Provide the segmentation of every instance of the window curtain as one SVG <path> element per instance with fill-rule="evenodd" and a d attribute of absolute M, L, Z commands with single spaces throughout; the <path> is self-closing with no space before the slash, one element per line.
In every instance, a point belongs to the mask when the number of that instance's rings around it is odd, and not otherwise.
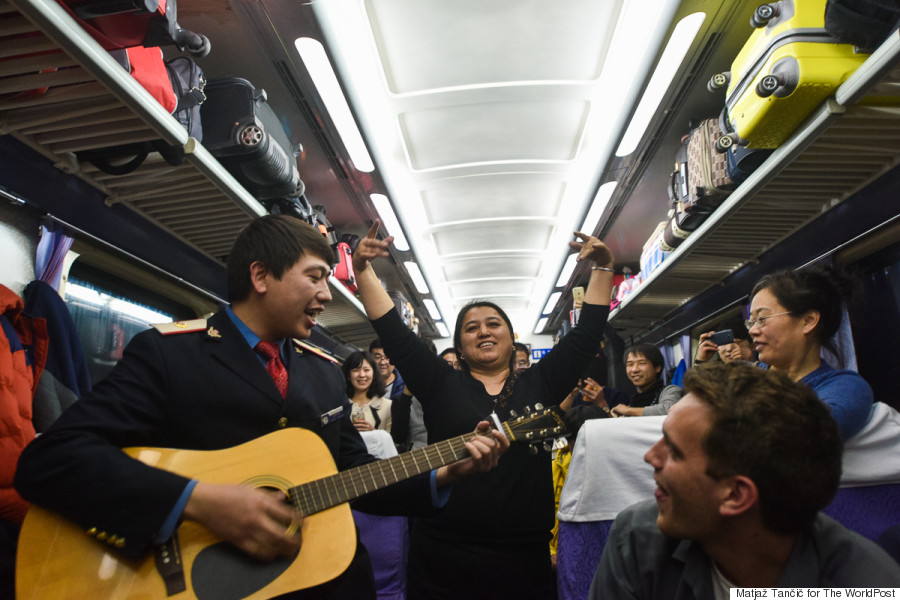
<path fill-rule="evenodd" d="M 36 253 L 36 262 L 35 267 L 37 279 L 45 282 L 52 286 L 55 290 L 59 290 L 64 260 L 74 240 L 71 236 L 66 235 L 62 226 L 54 222 L 41 224 L 41 236 Z"/>
<path fill-rule="evenodd" d="M 670 344 L 664 343 L 660 348 L 663 356 L 664 366 L 662 374 L 662 378 L 665 380 L 668 373 L 675 367 L 674 354 L 673 350 Z"/>
<path fill-rule="evenodd" d="M 686 368 L 690 368 L 692 364 L 691 347 L 691 337 L 688 333 L 680 337 L 680 345 L 682 352 L 683 359 L 685 363 Z"/>

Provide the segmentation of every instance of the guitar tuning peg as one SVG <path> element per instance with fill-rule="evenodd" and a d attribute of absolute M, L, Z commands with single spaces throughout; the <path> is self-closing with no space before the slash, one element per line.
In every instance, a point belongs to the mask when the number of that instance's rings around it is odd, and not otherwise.
<path fill-rule="evenodd" d="M 543 446 L 544 450 L 548 452 L 552 451 L 553 447 L 553 440 L 548 440 L 544 441 Z"/>
<path fill-rule="evenodd" d="M 529 445 L 528 447 L 528 451 L 531 455 L 535 455 L 538 454 L 539 450 L 537 446 L 535 445 Z"/>
<path fill-rule="evenodd" d="M 509 415 L 513 418 L 519 417 L 515 410 L 510 410 Z"/>
<path fill-rule="evenodd" d="M 531 407 L 527 406 L 525 407 L 524 407 L 523 411 L 526 415 L 531 413 L 532 411 Z"/>
<path fill-rule="evenodd" d="M 544 407 L 541 403 L 537 403 L 536 405 L 535 403 L 535 410 L 540 411 L 544 409 Z"/>

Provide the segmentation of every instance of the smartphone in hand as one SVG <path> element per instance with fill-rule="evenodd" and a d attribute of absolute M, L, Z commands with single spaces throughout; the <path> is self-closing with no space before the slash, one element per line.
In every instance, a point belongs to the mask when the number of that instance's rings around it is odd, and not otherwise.
<path fill-rule="evenodd" d="M 708 339 L 712 342 L 718 346 L 729 344 L 734 342 L 734 338 L 732 330 L 728 329 L 719 331 L 712 334 Z"/>

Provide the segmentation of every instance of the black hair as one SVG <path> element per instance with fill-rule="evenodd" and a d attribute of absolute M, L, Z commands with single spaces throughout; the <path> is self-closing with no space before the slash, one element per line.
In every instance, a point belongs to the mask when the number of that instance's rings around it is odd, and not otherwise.
<path fill-rule="evenodd" d="M 286 215 L 267 215 L 251 221 L 238 235 L 227 258 L 227 286 L 228 298 L 231 303 L 243 301 L 249 297 L 252 287 L 250 272 L 250 265 L 255 262 L 262 262 L 275 278 L 279 279 L 307 253 L 319 257 L 332 267 L 335 261 L 334 253 L 324 237 L 320 232 L 305 222 L 295 217 Z"/>
<path fill-rule="evenodd" d="M 511 321 L 505 311 L 493 302 L 476 300 L 468 303 L 459 310 L 457 317 L 454 332 L 454 347 L 458 349 L 462 347 L 461 340 L 461 336 L 464 318 L 467 313 L 474 308 L 485 307 L 494 309 L 501 317 L 507 325 L 511 338 L 512 343 L 515 344 L 515 333 Z M 509 366 L 511 374 L 515 372 L 515 351 L 512 351 L 509 360 Z M 460 360 L 460 368 L 468 373 L 469 367 L 464 360 Z M 461 359 L 462 357 L 458 350 L 458 355 Z"/>
<path fill-rule="evenodd" d="M 631 346 L 626 349 L 623 355 L 623 363 L 627 364 L 628 356 L 631 354 L 643 356 L 651 362 L 655 368 L 664 368 L 664 361 L 661 353 L 657 347 L 651 344 L 643 343 L 639 343 Z"/>
<path fill-rule="evenodd" d="M 814 332 L 817 342 L 837 358 L 841 355 L 834 338 L 840 327 L 843 315 L 843 306 L 852 296 L 852 283 L 847 277 L 830 267 L 817 266 L 800 271 L 784 269 L 762 277 L 754 287 L 750 295 L 751 302 L 756 294 L 765 289 L 769 290 L 781 305 L 785 307 L 792 315 L 799 316 L 810 310 L 816 310 L 821 316 Z"/>
<path fill-rule="evenodd" d="M 355 351 L 349 355 L 342 365 L 348 397 L 352 398 L 355 392 L 351 379 L 351 370 L 358 368 L 364 361 L 368 362 L 373 370 L 373 379 L 366 394 L 369 399 L 384 395 L 385 389 L 385 385 L 378 366 L 370 352 L 362 351 Z"/>

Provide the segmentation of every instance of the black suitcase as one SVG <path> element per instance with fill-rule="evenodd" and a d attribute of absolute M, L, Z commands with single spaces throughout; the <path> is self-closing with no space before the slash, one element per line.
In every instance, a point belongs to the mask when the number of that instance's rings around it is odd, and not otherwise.
<path fill-rule="evenodd" d="M 841 42 L 855 44 L 862 52 L 873 52 L 900 24 L 900 3 L 896 0 L 827 0 L 824 17 L 824 28 Z"/>
<path fill-rule="evenodd" d="M 676 207 L 672 212 L 672 216 L 667 224 L 663 234 L 663 239 L 660 246 L 663 251 L 672 251 L 676 248 L 708 218 L 711 212 L 688 212 Z"/>
<path fill-rule="evenodd" d="M 300 148 L 292 146 L 278 118 L 267 102 L 265 91 L 254 87 L 248 80 L 234 77 L 207 80 L 205 89 L 206 101 L 200 106 L 204 135 L 203 144 L 210 152 L 252 195 L 261 200 L 302 196 L 305 188 L 295 161 Z"/>

